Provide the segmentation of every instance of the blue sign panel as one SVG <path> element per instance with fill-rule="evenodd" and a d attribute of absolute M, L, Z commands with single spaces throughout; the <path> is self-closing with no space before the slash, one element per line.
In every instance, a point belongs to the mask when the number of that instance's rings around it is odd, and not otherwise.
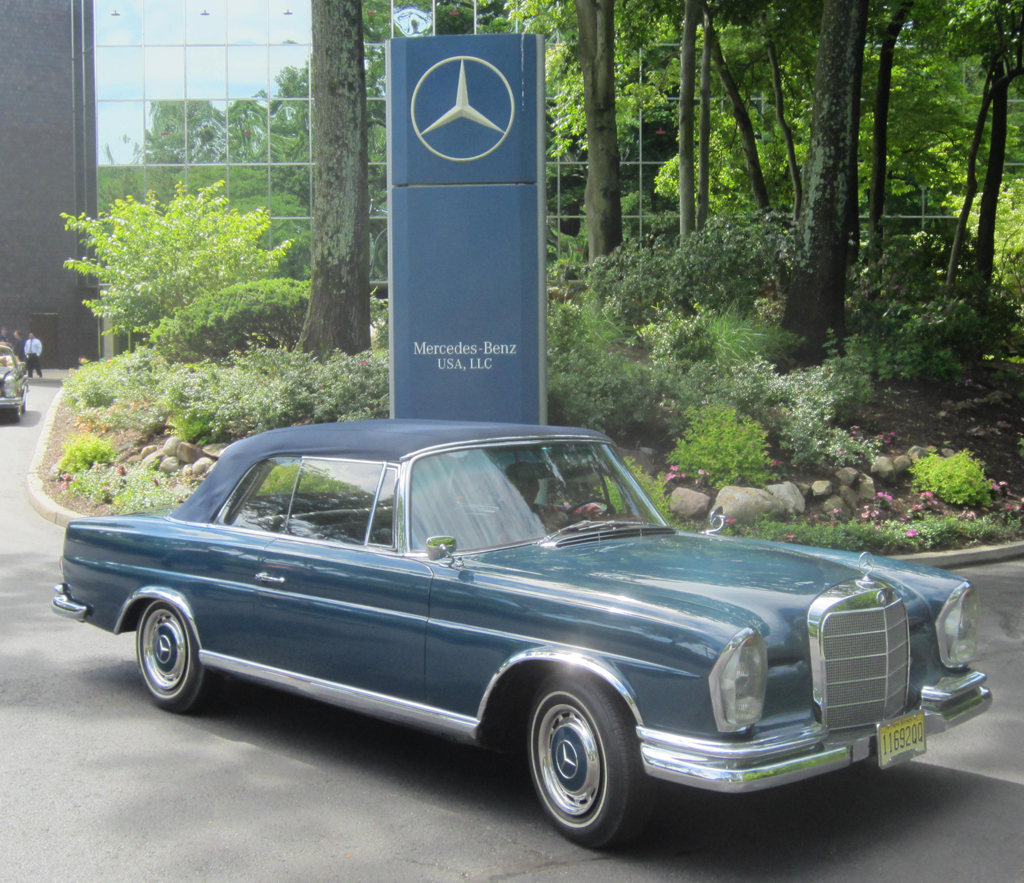
<path fill-rule="evenodd" d="M 538 132 L 543 133 L 543 121 L 538 119 L 538 85 L 543 79 L 543 41 L 536 35 L 478 35 L 393 40 L 389 43 L 390 169 L 392 185 L 492 183 L 534 183 L 538 181 Z"/>
<path fill-rule="evenodd" d="M 544 215 L 543 174 L 543 40 L 537 35 L 491 35 L 403 39 L 388 42 L 389 231 L 392 416 L 536 423 L 546 420 Z"/>

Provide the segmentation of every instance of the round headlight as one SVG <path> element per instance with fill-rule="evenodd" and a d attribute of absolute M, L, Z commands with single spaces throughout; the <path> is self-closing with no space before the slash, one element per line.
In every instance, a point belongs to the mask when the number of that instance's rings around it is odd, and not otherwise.
<path fill-rule="evenodd" d="M 940 656 L 944 665 L 953 668 L 960 668 L 969 664 L 977 652 L 979 622 L 979 607 L 977 591 L 968 583 L 964 583 L 954 591 L 944 605 L 936 621 L 936 627 Z"/>
<path fill-rule="evenodd" d="M 722 732 L 734 732 L 742 730 L 756 723 L 762 716 L 767 679 L 767 658 L 764 640 L 756 630 L 748 628 L 737 633 L 724 648 L 711 673 L 709 680 L 712 704 L 717 727 Z"/>

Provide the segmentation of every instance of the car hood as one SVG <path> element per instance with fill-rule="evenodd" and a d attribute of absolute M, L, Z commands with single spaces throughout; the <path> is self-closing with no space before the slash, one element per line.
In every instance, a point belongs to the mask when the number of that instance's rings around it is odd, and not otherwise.
<path fill-rule="evenodd" d="M 811 601 L 830 587 L 861 577 L 856 554 L 725 537 L 681 534 L 606 541 L 561 548 L 530 545 L 466 556 L 466 565 L 482 575 L 547 584 L 552 590 L 586 594 L 588 598 L 661 616 L 673 613 L 758 629 L 766 639 L 803 629 Z M 872 575 L 890 582 L 906 603 L 911 622 L 928 619 L 961 579 L 937 570 L 918 566 L 902 567 L 900 562 L 880 558 Z"/>

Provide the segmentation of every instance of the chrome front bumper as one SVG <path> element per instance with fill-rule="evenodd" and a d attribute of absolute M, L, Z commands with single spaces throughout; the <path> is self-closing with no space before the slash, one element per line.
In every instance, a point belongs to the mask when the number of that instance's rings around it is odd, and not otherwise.
<path fill-rule="evenodd" d="M 708 790 L 736 793 L 761 790 L 808 778 L 864 760 L 875 753 L 875 733 L 871 731 L 832 735 L 819 723 L 796 732 L 767 736 L 745 742 L 722 742 L 674 735 L 641 727 L 637 728 L 645 770 L 652 777 Z M 932 736 L 973 718 L 987 710 L 992 702 L 991 692 L 982 687 L 986 675 L 972 671 L 964 675 L 946 678 L 922 691 L 921 708 L 924 712 L 926 736 Z"/>
<path fill-rule="evenodd" d="M 73 619 L 78 622 L 83 622 L 90 612 L 88 606 L 73 599 L 69 593 L 69 587 L 62 583 L 54 586 L 54 597 L 51 603 L 51 608 L 53 612 L 61 616 Z"/>

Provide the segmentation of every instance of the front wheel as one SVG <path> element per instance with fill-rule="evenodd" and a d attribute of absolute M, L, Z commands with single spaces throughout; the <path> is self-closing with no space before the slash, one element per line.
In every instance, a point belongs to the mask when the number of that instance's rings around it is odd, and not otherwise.
<path fill-rule="evenodd" d="M 538 689 L 532 708 L 529 732 L 529 759 L 533 785 L 549 818 L 565 837 L 587 847 L 602 848 L 620 844 L 638 836 L 653 810 L 654 784 L 644 771 L 635 734 L 635 722 L 618 698 L 606 688 L 589 680 L 571 680 L 560 675 L 548 678 Z"/>
<path fill-rule="evenodd" d="M 156 705 L 166 710 L 180 713 L 192 710 L 198 706 L 208 690 L 210 678 L 198 656 L 198 640 L 190 623 L 176 608 L 164 602 L 156 601 L 148 606 L 140 619 L 136 634 L 136 655 L 144 681 Z"/>

